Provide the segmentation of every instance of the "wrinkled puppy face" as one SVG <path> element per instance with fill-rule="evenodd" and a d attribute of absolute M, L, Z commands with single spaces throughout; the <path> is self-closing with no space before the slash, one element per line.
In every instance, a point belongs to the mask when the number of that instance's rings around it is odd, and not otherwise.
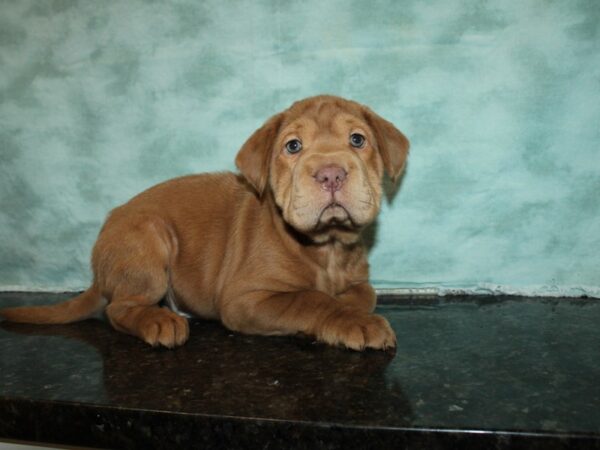
<path fill-rule="evenodd" d="M 296 106 L 289 111 L 280 128 L 274 147 L 271 164 L 270 183 L 276 202 L 281 209 L 285 220 L 296 229 L 318 241 L 326 240 L 332 233 L 343 239 L 353 239 L 359 229 L 374 220 L 380 205 L 383 162 L 374 145 L 375 139 L 373 133 L 354 105 L 328 101 L 320 101 Z"/>
<path fill-rule="evenodd" d="M 345 243 L 357 241 L 359 231 L 374 220 L 380 206 L 382 192 L 381 183 L 385 167 L 392 178 L 396 178 L 404 166 L 408 145 L 406 138 L 391 124 L 357 103 L 330 96 L 320 96 L 297 102 L 288 110 L 273 117 L 248 140 L 238 155 L 236 162 L 244 175 L 261 195 L 265 189 L 270 189 L 285 221 L 294 228 L 318 243 L 335 239 Z"/>

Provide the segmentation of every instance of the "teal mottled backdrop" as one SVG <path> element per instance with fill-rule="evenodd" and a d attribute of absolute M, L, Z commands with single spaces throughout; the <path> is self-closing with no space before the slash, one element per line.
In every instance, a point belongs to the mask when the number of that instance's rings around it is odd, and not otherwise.
<path fill-rule="evenodd" d="M 245 138 L 269 116 L 300 98 L 320 93 L 338 94 L 367 104 L 405 131 L 412 141 L 410 163 L 399 194 L 384 207 L 371 255 L 372 279 L 379 288 L 437 288 L 443 293 L 458 290 L 600 295 L 600 2 L 592 0 L 555 1 L 527 0 L 493 1 L 466 0 L 406 1 L 135 1 L 18 0 L 0 2 L 0 289 L 70 289 L 86 287 L 90 279 L 88 255 L 106 211 L 160 180 L 192 172 L 234 169 L 233 157 Z"/>

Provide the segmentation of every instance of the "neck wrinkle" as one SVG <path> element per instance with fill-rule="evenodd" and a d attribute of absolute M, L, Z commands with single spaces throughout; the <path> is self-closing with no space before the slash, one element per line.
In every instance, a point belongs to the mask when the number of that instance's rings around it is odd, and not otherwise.
<path fill-rule="evenodd" d="M 363 245 L 360 236 L 355 242 L 349 243 L 344 243 L 334 238 L 331 238 L 325 242 L 321 243 L 314 242 L 311 237 L 296 230 L 284 220 L 282 213 L 275 201 L 273 194 L 269 188 L 261 201 L 267 202 L 271 213 L 271 219 L 275 229 L 282 243 L 288 248 L 297 253 L 302 249 L 304 253 L 308 252 L 310 258 L 320 266 L 325 267 L 329 264 L 329 260 L 332 254 L 342 251 L 352 252 Z"/>

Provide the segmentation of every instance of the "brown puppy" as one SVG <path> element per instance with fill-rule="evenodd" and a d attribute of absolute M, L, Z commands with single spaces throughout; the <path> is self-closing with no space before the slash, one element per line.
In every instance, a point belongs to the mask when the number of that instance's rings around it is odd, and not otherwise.
<path fill-rule="evenodd" d="M 238 153 L 236 163 L 243 176 L 227 173 L 193 175 L 167 181 L 151 188 L 111 212 L 98 237 L 92 254 L 93 286 L 75 298 L 57 305 L 4 309 L 0 314 L 10 321 L 38 323 L 66 323 L 84 319 L 106 307 L 106 314 L 115 329 L 137 336 L 152 345 L 177 346 L 188 340 L 188 321 L 178 312 L 221 321 L 227 328 L 244 333 L 268 335 L 306 334 L 326 343 L 358 350 L 369 348 L 383 349 L 395 346 L 395 335 L 385 318 L 372 313 L 377 298 L 368 281 L 368 265 L 360 231 L 377 217 L 382 194 L 381 184 L 384 168 L 394 180 L 402 171 L 408 151 L 408 139 L 392 125 L 362 105 L 333 96 L 319 96 L 300 101 L 270 119 L 250 137 Z M 165 296 L 172 309 L 157 306 Z"/>

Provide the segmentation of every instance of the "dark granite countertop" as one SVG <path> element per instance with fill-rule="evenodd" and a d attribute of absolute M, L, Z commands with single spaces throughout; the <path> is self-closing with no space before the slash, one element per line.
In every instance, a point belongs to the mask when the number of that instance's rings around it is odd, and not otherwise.
<path fill-rule="evenodd" d="M 136 339 L 112 330 L 104 320 L 90 320 L 72 325 L 46 326 L 0 323 L 0 438 L 107 448 L 429 448 L 600 448 L 600 299 L 451 298 L 441 299 L 384 299 L 378 311 L 388 318 L 397 334 L 398 348 L 395 354 L 375 351 L 357 352 L 332 348 L 302 338 L 245 336 L 229 332 L 217 323 L 192 320 L 190 342 L 177 350 L 154 349 Z M 1 294 L 0 305 L 34 304 L 61 300 L 70 294 Z"/>

